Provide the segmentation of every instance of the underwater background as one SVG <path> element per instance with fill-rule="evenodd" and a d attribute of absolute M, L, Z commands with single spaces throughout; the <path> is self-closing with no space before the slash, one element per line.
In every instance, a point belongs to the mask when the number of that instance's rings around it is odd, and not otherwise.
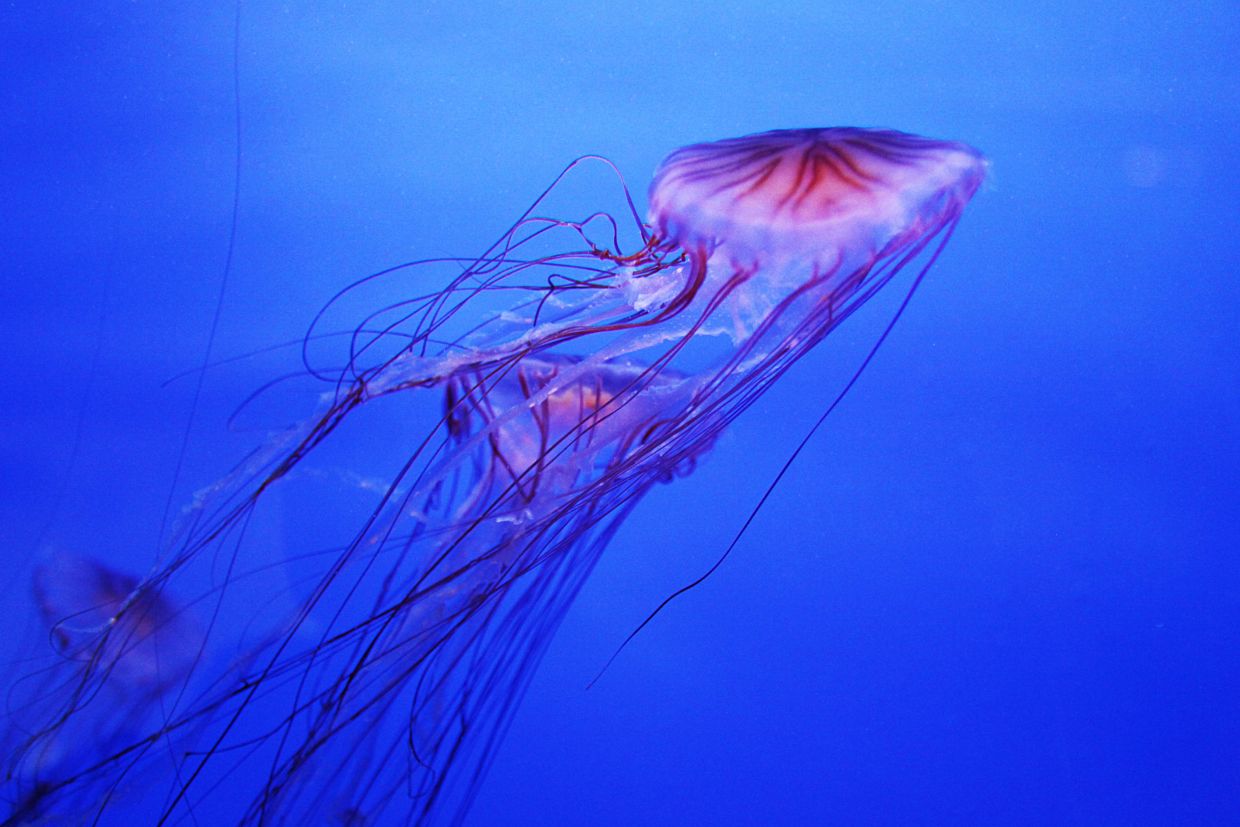
<path fill-rule="evenodd" d="M 28 595 L 32 561 L 59 547 L 144 573 L 171 518 L 277 424 L 313 411 L 314 399 L 229 414 L 297 356 L 277 349 L 211 368 L 195 392 L 222 288 L 212 361 L 299 340 L 315 311 L 342 285 L 399 261 L 482 252 L 573 157 L 595 152 L 615 161 L 644 211 L 646 181 L 661 157 L 681 145 L 788 126 L 882 126 L 975 145 L 991 159 L 990 178 L 873 365 L 797 460 L 724 566 L 641 632 L 589 691 L 584 687 L 658 602 L 714 563 L 803 436 L 864 356 L 909 286 L 907 274 L 794 368 L 723 437 L 693 476 L 653 490 L 613 542 L 554 640 L 471 811 L 467 824 L 1230 824 L 1240 806 L 1240 362 L 1240 4 L 923 2 L 265 3 L 211 4 L 138 2 L 6 5 L 0 12 L 0 611 L 11 643 L 39 626 Z M 615 199 L 603 175 L 565 193 L 568 212 Z M 235 247 L 224 283 L 236 170 L 240 169 Z"/>

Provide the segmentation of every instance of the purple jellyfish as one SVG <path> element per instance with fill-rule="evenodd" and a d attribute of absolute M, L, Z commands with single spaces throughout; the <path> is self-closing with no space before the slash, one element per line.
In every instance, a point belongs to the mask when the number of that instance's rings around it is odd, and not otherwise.
<path fill-rule="evenodd" d="M 916 261 L 920 280 L 986 174 L 984 157 L 967 146 L 890 131 L 840 128 L 777 131 L 679 149 L 661 164 L 651 187 L 649 221 L 601 212 L 573 221 L 538 214 L 562 179 L 591 158 L 575 161 L 484 254 L 476 258 L 416 262 L 364 279 L 332 298 L 306 334 L 305 371 L 325 384 L 320 411 L 249 456 L 231 475 L 199 493 L 150 578 L 134 584 L 132 594 L 155 594 L 174 581 L 211 623 L 203 641 L 150 681 L 164 688 L 157 717 L 64 772 L 53 766 L 11 761 L 7 781 L 12 790 L 37 790 L 41 810 L 88 821 L 166 823 L 194 816 L 213 824 L 460 823 L 545 646 L 618 525 L 650 487 L 689 473 L 720 432 L 788 368 L 904 268 Z M 424 280 L 445 269 L 444 288 L 381 308 L 353 324 L 343 369 L 313 365 L 308 348 L 339 308 L 373 282 L 398 277 L 412 266 Z M 140 601 L 125 598 L 105 626 L 75 640 L 75 655 L 55 665 L 64 686 L 105 686 L 135 672 L 113 634 Z M 341 483 L 322 459 L 368 442 L 368 412 L 382 408 L 408 424 L 349 497 L 325 495 L 325 482 Z M 311 537 L 273 564 L 262 522 L 269 502 L 302 521 Z M 50 742 L 92 703 L 87 697 L 33 729 L 26 750 Z M 348 530 L 321 529 L 318 516 L 339 511 Z M 278 583 L 256 602 L 254 584 Z"/>

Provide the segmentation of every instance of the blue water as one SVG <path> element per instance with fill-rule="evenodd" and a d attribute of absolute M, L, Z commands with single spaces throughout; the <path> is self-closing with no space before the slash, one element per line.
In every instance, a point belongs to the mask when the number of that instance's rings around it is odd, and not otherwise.
<path fill-rule="evenodd" d="M 725 566 L 641 633 L 592 690 L 584 689 L 621 640 L 667 595 L 708 568 L 891 314 L 899 286 L 805 359 L 730 431 L 694 476 L 654 491 L 629 521 L 569 614 L 497 756 L 468 824 L 1230 824 L 1240 806 L 1240 335 L 1240 148 L 1240 7 L 1233 3 L 1140 4 L 913 2 L 774 3 L 684 4 L 292 4 L 242 2 L 237 78 L 232 6 L 85 3 L 0 10 L 0 373 L 0 539 L 5 626 L 29 631 L 28 562 L 49 547 L 70 548 L 142 573 L 168 519 L 260 439 L 272 414 L 256 411 L 228 431 L 227 415 L 282 365 L 272 353 L 209 371 L 195 405 L 195 376 L 165 381 L 202 364 L 224 271 L 234 187 L 234 78 L 239 86 L 242 137 L 236 242 L 211 354 L 222 359 L 301 337 L 312 313 L 345 282 L 412 257 L 480 252 L 569 161 L 586 151 L 611 157 L 640 197 L 656 163 L 675 146 L 786 126 L 875 125 L 972 143 L 992 158 L 991 177 L 873 366 L 797 461 Z"/>

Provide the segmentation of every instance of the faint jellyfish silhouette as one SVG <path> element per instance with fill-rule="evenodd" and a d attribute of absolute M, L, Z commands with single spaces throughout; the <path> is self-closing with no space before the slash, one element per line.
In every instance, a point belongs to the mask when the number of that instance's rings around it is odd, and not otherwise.
<path fill-rule="evenodd" d="M 34 570 L 33 593 L 55 655 L 34 661 L 39 665 L 9 690 L 4 743 L 9 777 L 18 779 L 11 820 L 33 819 L 41 814 L 43 797 L 54 789 L 69 788 L 71 794 L 90 785 L 76 782 L 89 777 L 100 757 L 142 735 L 144 728 L 159 726 L 158 707 L 163 695 L 187 678 L 204 641 L 204 631 L 195 618 L 164 595 L 158 581 L 144 581 L 89 558 L 58 549 Z M 63 800 L 58 815 L 66 818 Z"/>

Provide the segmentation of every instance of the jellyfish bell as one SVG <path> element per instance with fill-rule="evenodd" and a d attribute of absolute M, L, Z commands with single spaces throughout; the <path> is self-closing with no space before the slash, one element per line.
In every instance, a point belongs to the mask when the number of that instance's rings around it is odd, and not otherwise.
<path fill-rule="evenodd" d="M 938 141 L 890 130 L 846 128 L 776 130 L 738 138 L 687 146 L 672 153 L 660 164 L 649 189 L 649 223 L 659 238 L 688 251 L 718 252 L 736 267 L 767 265 L 794 259 L 807 268 L 825 269 L 836 266 L 843 250 L 855 255 L 877 255 L 890 243 L 912 233 L 929 231 L 956 216 L 983 180 L 987 163 L 980 153 L 963 143 Z"/>
<path fill-rule="evenodd" d="M 84 777 L 107 751 L 138 737 L 149 727 L 159 727 L 162 698 L 189 676 L 205 640 L 205 631 L 188 609 L 166 595 L 160 584 L 114 568 L 101 560 L 56 548 L 34 570 L 32 590 L 45 630 L 30 661 L 38 666 L 9 688 L 3 733 L 4 769 L 15 792 L 13 824 L 40 818 L 44 798 Z M 49 642 L 54 654 L 46 654 Z"/>
<path fill-rule="evenodd" d="M 37 605 L 50 632 L 55 647 L 66 659 L 94 661 L 95 668 L 108 672 L 108 682 L 125 694 L 157 692 L 187 675 L 204 635 L 196 620 L 162 593 L 157 584 L 144 582 L 135 575 L 115 569 L 98 560 L 59 549 L 34 571 L 33 589 Z"/>

